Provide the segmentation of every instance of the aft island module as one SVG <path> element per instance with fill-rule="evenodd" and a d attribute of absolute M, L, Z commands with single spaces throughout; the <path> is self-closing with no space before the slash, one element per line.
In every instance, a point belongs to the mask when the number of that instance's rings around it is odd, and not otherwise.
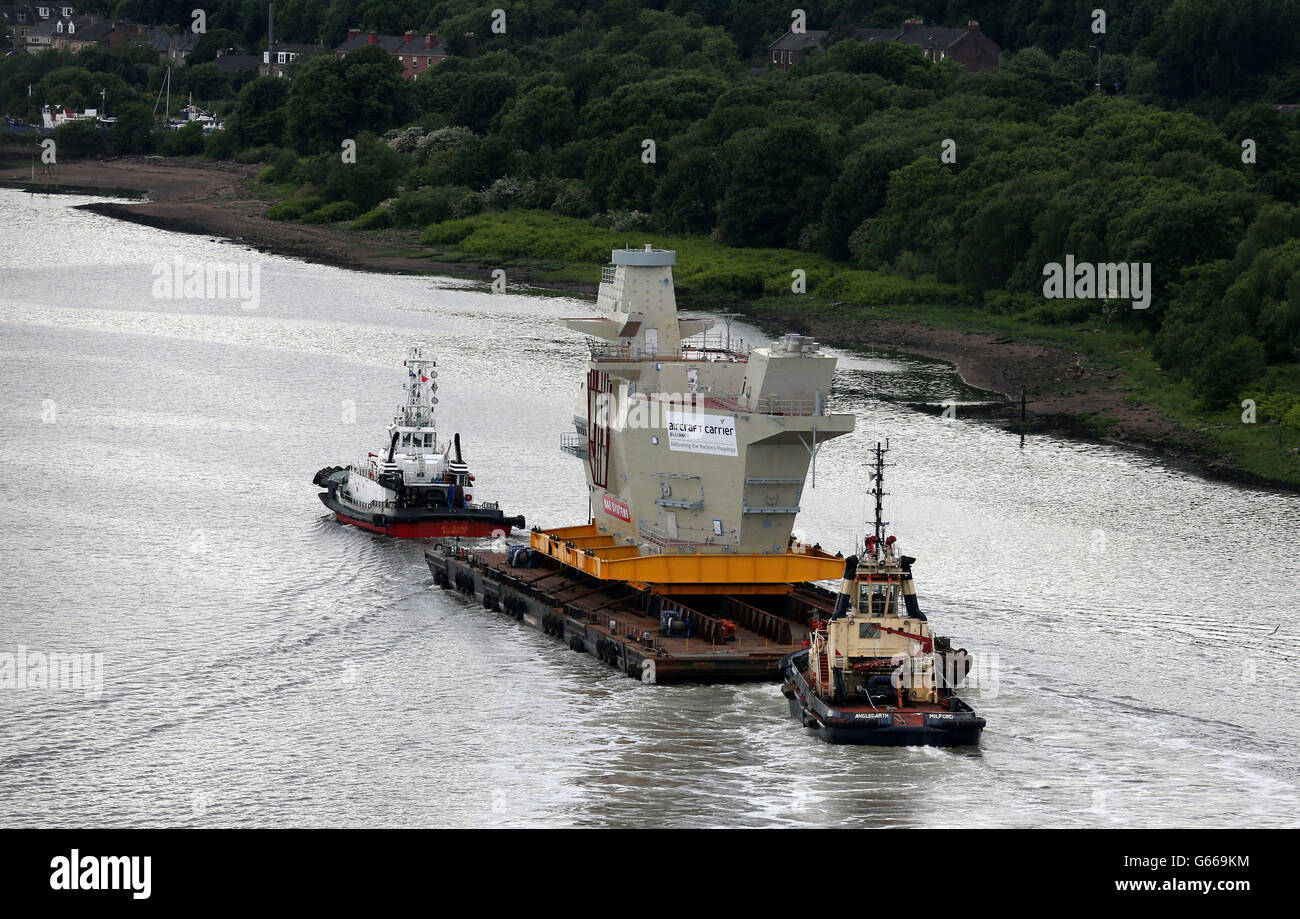
<path fill-rule="evenodd" d="M 646 248 L 615 250 L 603 274 L 594 315 L 563 320 L 567 326 L 590 336 L 590 358 L 574 410 L 575 433 L 561 438 L 561 448 L 584 461 L 590 502 L 590 520 L 579 525 L 531 531 L 530 545 L 477 550 L 443 543 L 425 552 L 437 584 L 480 596 L 485 607 L 505 612 L 648 682 L 777 678 L 782 657 L 807 645 L 810 623 L 824 621 L 835 608 L 835 594 L 812 582 L 839 579 L 844 560 L 790 538 L 807 476 L 823 443 L 854 430 L 854 416 L 830 411 L 829 398 L 836 361 L 807 336 L 786 335 L 770 346 L 748 350 L 728 336 L 709 335 L 714 320 L 678 316 L 673 283 L 674 251 Z"/>
<path fill-rule="evenodd" d="M 811 461 L 823 442 L 854 430 L 854 416 L 829 413 L 828 402 L 836 361 L 805 336 L 787 335 L 773 346 L 746 351 L 724 338 L 706 338 L 712 319 L 678 318 L 672 280 L 675 252 L 648 249 L 615 251 L 600 288 L 596 317 L 563 320 L 567 326 L 592 336 L 591 359 L 575 410 L 576 451 L 585 459 L 594 530 L 614 546 L 637 550 L 604 555 L 606 560 L 637 558 L 635 580 L 659 584 L 699 582 L 694 562 L 710 558 L 708 583 L 788 583 L 790 536 Z M 587 534 L 570 528 L 550 533 L 561 540 Z"/>

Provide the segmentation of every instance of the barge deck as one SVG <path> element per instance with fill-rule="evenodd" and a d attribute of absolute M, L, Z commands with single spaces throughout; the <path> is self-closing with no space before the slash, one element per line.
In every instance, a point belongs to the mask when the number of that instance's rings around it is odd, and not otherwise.
<path fill-rule="evenodd" d="M 618 580 L 599 579 L 537 552 L 525 552 L 529 565 L 511 565 L 510 553 L 441 542 L 425 550 L 425 558 L 437 586 L 479 600 L 485 609 L 500 613 L 554 637 L 575 651 L 589 653 L 631 677 L 646 683 L 699 683 L 779 680 L 781 659 L 806 646 L 810 619 L 823 619 L 834 609 L 835 595 L 816 583 L 794 584 L 784 594 L 756 593 L 665 594 Z M 689 624 L 689 635 L 663 634 L 662 614 Z"/>

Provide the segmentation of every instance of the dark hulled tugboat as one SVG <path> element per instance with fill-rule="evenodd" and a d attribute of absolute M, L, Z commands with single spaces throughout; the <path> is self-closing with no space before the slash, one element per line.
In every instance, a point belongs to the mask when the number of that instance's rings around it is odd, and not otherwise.
<path fill-rule="evenodd" d="M 884 456 L 889 446 L 877 444 L 873 492 L 877 501 L 874 534 L 865 539 L 859 555 L 848 557 L 837 602 L 829 620 L 813 622 L 809 634 L 809 647 L 786 658 L 782 663 L 783 689 L 793 715 L 827 742 L 885 746 L 957 746 L 978 744 L 985 722 L 954 691 L 970 669 L 970 657 L 964 649 L 952 649 L 950 640 L 934 635 L 918 603 L 910 570 L 915 559 L 897 554 L 894 536 L 885 537 L 882 516 Z"/>
<path fill-rule="evenodd" d="M 407 369 L 406 399 L 389 430 L 389 438 L 382 454 L 370 453 L 365 461 L 342 467 L 327 467 L 317 472 L 312 483 L 325 490 L 318 497 L 342 521 L 379 533 L 402 538 L 441 537 L 453 536 L 471 538 L 508 535 L 512 527 L 524 529 L 524 517 L 506 517 L 496 503 L 473 503 L 471 490 L 475 479 L 462 457 L 459 433 L 449 442 L 439 445 L 432 409 L 437 402 L 436 361 L 423 355 L 421 345 L 415 345 L 404 363 Z"/>

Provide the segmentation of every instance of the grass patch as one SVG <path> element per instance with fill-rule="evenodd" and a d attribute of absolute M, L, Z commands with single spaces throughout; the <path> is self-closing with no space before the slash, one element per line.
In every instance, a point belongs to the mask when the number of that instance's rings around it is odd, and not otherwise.
<path fill-rule="evenodd" d="M 678 291 L 688 295 L 710 295 L 751 298 L 790 292 L 794 270 L 804 271 L 807 290 L 822 298 L 850 300 L 860 304 L 904 303 L 925 300 L 970 300 L 954 285 L 917 281 L 843 265 L 819 255 L 787 249 L 744 249 L 728 247 L 700 237 L 671 236 L 644 231 L 622 232 L 593 226 L 586 221 L 537 211 L 511 211 L 485 214 L 432 224 L 424 231 L 420 242 L 435 248 L 435 257 L 445 261 L 444 250 L 452 249 L 479 259 L 548 266 L 558 279 L 596 284 L 612 249 L 652 242 L 656 247 L 675 249 L 678 257 L 674 275 Z"/>

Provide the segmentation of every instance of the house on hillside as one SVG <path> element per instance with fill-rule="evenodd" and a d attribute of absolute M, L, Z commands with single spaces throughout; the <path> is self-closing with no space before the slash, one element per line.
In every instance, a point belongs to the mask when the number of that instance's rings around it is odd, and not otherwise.
<path fill-rule="evenodd" d="M 132 42 L 151 44 L 150 35 L 152 27 L 115 18 L 112 22 L 112 29 L 101 41 L 114 50 L 119 50 Z"/>
<path fill-rule="evenodd" d="M 445 40 L 433 34 L 420 36 L 410 30 L 402 35 L 384 35 L 374 32 L 364 33 L 357 29 L 349 29 L 348 38 L 334 49 L 335 56 L 341 60 L 350 52 L 371 45 L 377 45 L 397 58 L 403 69 L 403 78 L 412 80 L 417 79 L 420 74 L 449 57 Z"/>
<path fill-rule="evenodd" d="M 75 4 L 66 2 L 39 2 L 28 6 L 34 13 L 37 21 L 43 21 L 55 18 L 71 18 L 75 13 Z"/>
<path fill-rule="evenodd" d="M 113 30 L 113 24 L 97 15 L 92 14 L 83 16 L 60 17 L 48 21 L 54 24 L 54 30 L 52 34 L 52 47 L 56 50 L 78 51 L 104 40 Z"/>
<path fill-rule="evenodd" d="M 150 44 L 162 59 L 176 65 L 182 64 L 197 45 L 200 36 L 187 29 L 174 33 L 160 26 L 152 26 L 144 29 L 138 36 Z"/>
<path fill-rule="evenodd" d="M 322 53 L 325 49 L 321 45 L 281 42 L 276 41 L 272 47 L 262 53 L 262 63 L 259 69 L 259 74 L 264 76 L 271 75 L 281 77 L 285 76 L 288 65 L 300 57 L 307 57 Z"/>
<path fill-rule="evenodd" d="M 1000 61 L 1000 47 L 982 32 L 978 21 L 969 20 L 965 29 L 927 26 L 919 18 L 904 21 L 901 30 L 853 28 L 847 37 L 864 44 L 895 42 L 919 46 L 927 60 L 934 62 L 949 60 L 955 62 L 967 73 L 998 68 Z M 789 71 L 803 50 L 824 48 L 833 34 L 827 30 L 810 30 L 799 34 L 788 32 L 769 46 L 768 59 L 772 68 Z"/>
<path fill-rule="evenodd" d="M 11 41 L 11 48 L 16 51 L 26 51 L 28 31 L 34 28 L 38 21 L 33 10 L 28 5 L 6 5 L 0 7 L 0 27 L 8 31 Z"/>
<path fill-rule="evenodd" d="M 227 73 L 233 75 L 246 70 L 258 73 L 262 62 L 260 55 L 219 52 L 213 62 L 213 63 Z"/>
<path fill-rule="evenodd" d="M 37 52 L 45 50 L 78 51 L 95 44 L 102 44 L 117 50 L 132 42 L 142 42 L 152 46 L 163 60 L 181 65 L 202 37 L 187 29 L 174 33 L 160 26 L 150 26 L 107 17 L 97 13 L 75 14 L 70 4 L 30 6 L 16 5 L 0 7 L 0 23 L 12 29 L 16 49 Z"/>
<path fill-rule="evenodd" d="M 66 21 L 71 20 L 76 12 L 73 4 L 64 2 L 56 3 L 45 2 L 4 7 L 3 20 L 6 25 L 17 24 L 14 35 L 14 50 L 37 51 L 48 50 L 54 47 L 55 25 L 59 20 Z"/>
<path fill-rule="evenodd" d="M 769 46 L 769 59 L 773 67 L 785 71 L 789 71 L 801 51 L 811 48 L 821 48 L 823 42 L 829 34 L 829 30 L 809 30 L 801 33 L 788 32 Z"/>

